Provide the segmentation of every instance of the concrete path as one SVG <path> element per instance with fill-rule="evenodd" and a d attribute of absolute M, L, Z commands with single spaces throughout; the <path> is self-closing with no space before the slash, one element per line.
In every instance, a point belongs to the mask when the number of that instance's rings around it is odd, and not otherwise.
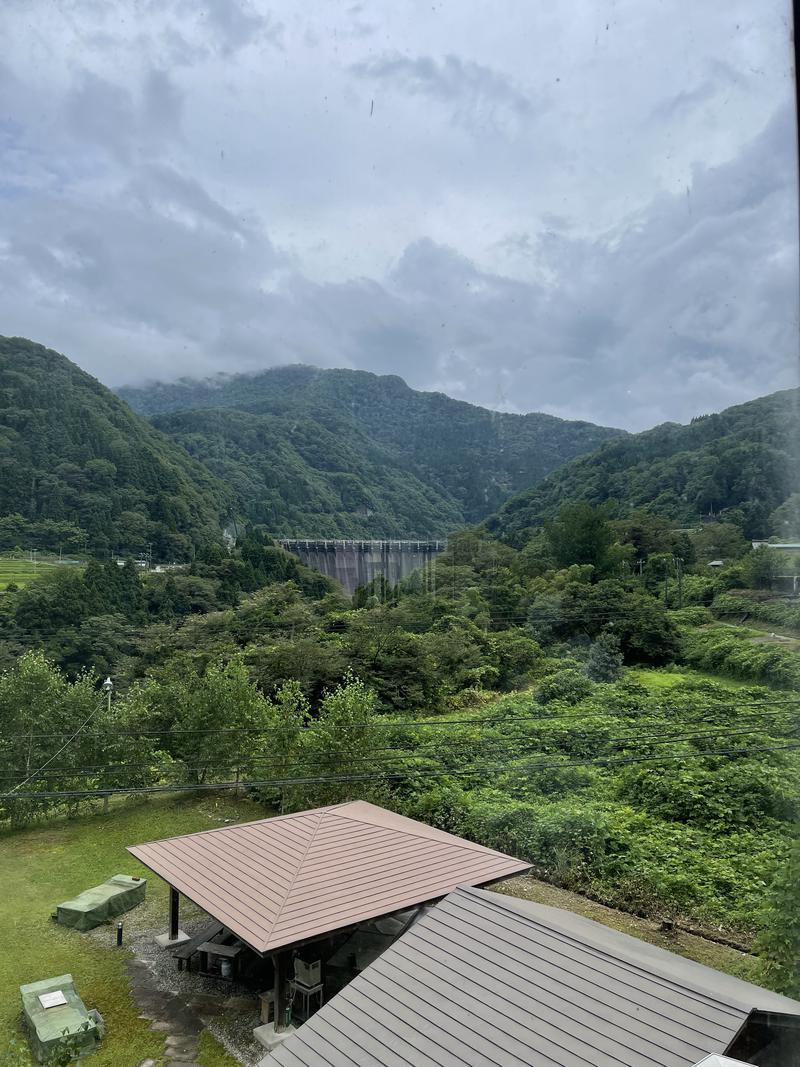
<path fill-rule="evenodd" d="M 148 965 L 139 959 L 131 959 L 127 964 L 133 994 L 139 1009 L 140 1016 L 151 1021 L 150 1029 L 164 1033 L 166 1041 L 165 1067 L 198 1067 L 197 1058 L 199 1037 L 204 1028 L 203 1020 L 184 999 L 176 995 L 166 995 L 158 989 Z M 155 1067 L 155 1061 L 149 1059 L 141 1062 L 138 1067 Z"/>

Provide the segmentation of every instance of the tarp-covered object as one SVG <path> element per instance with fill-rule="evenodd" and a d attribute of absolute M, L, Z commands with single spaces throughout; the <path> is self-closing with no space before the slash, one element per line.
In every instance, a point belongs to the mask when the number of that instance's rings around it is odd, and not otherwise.
<path fill-rule="evenodd" d="M 146 889 L 146 879 L 120 875 L 115 875 L 103 884 L 87 890 L 75 898 L 64 902 L 58 905 L 56 914 L 58 922 L 81 931 L 86 931 L 130 910 L 144 900 Z"/>
<path fill-rule="evenodd" d="M 60 976 L 20 986 L 25 1022 L 32 1051 L 38 1062 L 42 1063 L 60 1047 L 66 1046 L 77 1056 L 86 1055 L 94 1051 L 103 1035 L 104 1029 L 101 1017 L 95 1011 L 89 1013 L 75 989 L 71 974 Z M 45 1007 L 42 1003 L 42 996 L 47 1001 L 54 1001 L 53 1006 Z"/>

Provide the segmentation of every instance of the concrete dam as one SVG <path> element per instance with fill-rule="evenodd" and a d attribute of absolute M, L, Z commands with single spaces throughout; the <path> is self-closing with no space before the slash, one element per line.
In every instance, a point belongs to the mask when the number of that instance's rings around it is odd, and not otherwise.
<path fill-rule="evenodd" d="M 279 539 L 277 544 L 300 558 L 303 563 L 338 581 L 351 596 L 359 586 L 365 585 L 382 574 L 392 584 L 430 563 L 447 545 L 446 541 L 384 540 L 341 540 Z"/>

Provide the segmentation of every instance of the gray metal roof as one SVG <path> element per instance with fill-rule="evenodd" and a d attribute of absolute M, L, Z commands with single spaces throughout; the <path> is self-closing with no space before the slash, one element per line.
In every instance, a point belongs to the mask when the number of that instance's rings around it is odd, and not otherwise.
<path fill-rule="evenodd" d="M 534 1067 L 690 1067 L 711 1053 L 724 1053 L 753 1008 L 800 1015 L 799 1003 L 686 960 L 571 913 L 471 888 L 457 888 L 350 984 L 262 1062 L 269 1067 Z"/>

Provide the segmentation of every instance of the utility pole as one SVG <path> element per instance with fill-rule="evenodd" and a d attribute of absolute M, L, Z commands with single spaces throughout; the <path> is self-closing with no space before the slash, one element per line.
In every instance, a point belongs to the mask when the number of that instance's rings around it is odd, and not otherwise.
<path fill-rule="evenodd" d="M 683 576 L 683 566 L 684 560 L 680 557 L 675 557 L 676 568 L 678 584 L 678 607 L 680 610 L 683 606 L 682 586 Z"/>

